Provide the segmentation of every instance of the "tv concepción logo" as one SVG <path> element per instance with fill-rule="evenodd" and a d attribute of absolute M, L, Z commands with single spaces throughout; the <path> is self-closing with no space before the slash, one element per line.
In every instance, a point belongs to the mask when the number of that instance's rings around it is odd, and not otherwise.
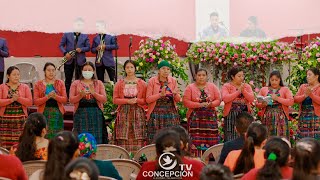
<path fill-rule="evenodd" d="M 164 152 L 159 158 L 158 163 L 161 168 L 161 170 L 150 171 L 146 171 L 142 172 L 142 175 L 145 177 L 151 177 L 154 179 L 160 178 L 158 179 L 164 178 L 168 179 L 172 178 L 176 179 L 177 178 L 189 177 L 193 177 L 192 164 L 179 164 L 180 169 L 175 167 L 178 165 L 178 161 L 174 154 L 170 152 Z"/>

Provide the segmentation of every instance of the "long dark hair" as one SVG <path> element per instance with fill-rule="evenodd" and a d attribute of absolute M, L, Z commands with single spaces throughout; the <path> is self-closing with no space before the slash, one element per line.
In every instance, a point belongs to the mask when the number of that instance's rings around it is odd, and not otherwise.
<path fill-rule="evenodd" d="M 181 149 L 181 156 L 189 156 L 189 157 L 191 156 L 190 149 L 191 141 L 188 133 L 186 129 L 183 127 L 179 125 L 175 126 L 174 125 L 171 129 L 177 133 L 179 134 L 180 140 L 182 142 L 185 149 Z"/>
<path fill-rule="evenodd" d="M 93 70 L 94 73 L 91 79 L 94 80 L 96 79 L 95 74 L 95 67 L 93 63 L 89 61 L 88 61 L 84 63 L 81 69 L 80 78 L 80 80 L 83 80 L 84 78 L 82 74 L 82 72 L 85 66 L 89 65 L 90 66 L 94 69 Z"/>
<path fill-rule="evenodd" d="M 46 164 L 44 176 L 44 179 L 49 180 L 62 180 L 66 179 L 65 174 L 63 173 L 66 166 L 72 159 L 77 149 L 79 144 L 78 139 L 72 132 L 68 131 L 62 131 L 57 134 L 54 138 L 50 140 L 48 148 L 48 160 Z"/>
<path fill-rule="evenodd" d="M 302 140 L 298 141 L 293 151 L 294 165 L 293 176 L 292 180 L 299 180 L 303 179 L 306 180 L 316 180 L 316 178 L 317 174 L 313 173 L 313 171 L 317 170 L 319 164 L 320 158 L 320 142 L 312 138 L 303 138 Z"/>
<path fill-rule="evenodd" d="M 177 161 L 177 165 L 171 170 L 174 171 L 180 171 L 180 164 L 182 164 L 181 154 L 180 143 L 179 134 L 178 134 L 174 131 L 167 129 L 163 129 L 165 130 L 160 131 L 158 135 L 156 137 L 156 149 L 158 162 L 160 157 L 163 153 L 170 153 L 174 154 L 174 157 L 172 158 L 173 162 L 176 161 Z M 157 165 L 156 171 L 168 171 L 164 169 L 158 164 Z M 161 159 L 160 162 L 164 164 L 163 159 Z"/>
<path fill-rule="evenodd" d="M 271 84 L 270 80 L 272 76 L 275 76 L 280 79 L 280 84 L 279 84 L 282 88 L 284 86 L 282 78 L 280 72 L 277 70 L 273 71 L 272 71 L 269 76 L 269 84 L 268 85 L 270 88 Z"/>
<path fill-rule="evenodd" d="M 20 72 L 19 68 L 15 66 L 10 66 L 7 70 L 7 71 L 6 75 L 9 76 L 10 76 L 13 70 L 18 70 Z M 8 77 L 6 83 L 9 83 L 9 80 Z"/>
<path fill-rule="evenodd" d="M 264 156 L 266 160 L 264 165 L 259 171 L 257 175 L 257 179 L 260 180 L 278 180 L 282 179 L 281 169 L 279 168 L 286 166 L 287 162 L 288 162 L 288 158 L 290 154 L 290 149 L 288 144 L 280 138 L 278 137 L 274 137 L 267 141 L 267 142 L 265 146 L 265 154 Z M 271 155 L 275 155 L 275 159 L 272 159 Z"/>
<path fill-rule="evenodd" d="M 21 160 L 21 162 L 33 160 L 37 160 L 40 159 L 35 157 L 35 153 L 37 149 L 36 144 L 36 136 L 41 136 L 42 132 L 42 130 L 46 128 L 46 120 L 43 114 L 37 113 L 33 113 L 28 116 L 28 117 L 26 122 L 24 126 L 23 132 L 20 137 L 18 147 L 16 153 L 15 153 L 17 157 Z"/>
<path fill-rule="evenodd" d="M 234 174 L 246 173 L 250 170 L 255 166 L 254 160 L 254 156 L 255 150 L 254 146 L 261 146 L 262 143 L 267 137 L 268 132 L 266 127 L 263 125 L 259 123 L 252 123 L 248 128 L 247 132 L 246 137 L 245 143 L 242 149 L 241 153 L 238 158 L 235 165 Z"/>
<path fill-rule="evenodd" d="M 95 163 L 92 160 L 85 158 L 80 157 L 72 161 L 66 166 L 65 171 L 65 172 L 67 179 L 73 179 L 71 173 L 75 171 L 77 172 L 77 171 L 81 173 L 86 173 L 90 179 L 91 180 L 98 180 L 99 174 L 99 170 Z"/>

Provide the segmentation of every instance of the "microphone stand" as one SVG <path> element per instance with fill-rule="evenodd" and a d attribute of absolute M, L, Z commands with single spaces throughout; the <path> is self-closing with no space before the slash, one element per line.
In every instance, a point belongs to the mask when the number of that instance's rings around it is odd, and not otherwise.
<path fill-rule="evenodd" d="M 131 60 L 131 54 L 132 40 L 132 36 L 130 36 L 129 50 L 129 60 Z"/>
<path fill-rule="evenodd" d="M 115 66 L 115 80 L 114 78 L 115 84 L 117 82 L 118 78 L 118 54 L 117 53 L 118 49 L 117 36 L 115 36 L 115 43 L 117 47 L 116 46 L 115 53 L 115 60 L 116 58 L 115 63 L 116 61 Z"/>

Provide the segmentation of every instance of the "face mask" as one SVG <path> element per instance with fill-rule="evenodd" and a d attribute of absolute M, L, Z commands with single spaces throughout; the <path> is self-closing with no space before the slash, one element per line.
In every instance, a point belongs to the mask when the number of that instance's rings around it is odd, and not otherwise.
<path fill-rule="evenodd" d="M 82 74 L 85 79 L 91 79 L 93 76 L 94 72 L 92 71 L 82 71 Z"/>

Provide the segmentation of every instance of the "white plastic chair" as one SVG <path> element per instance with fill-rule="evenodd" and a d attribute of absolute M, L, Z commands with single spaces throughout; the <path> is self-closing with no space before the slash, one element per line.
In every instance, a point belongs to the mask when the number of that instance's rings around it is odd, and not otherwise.
<path fill-rule="evenodd" d="M 27 84 L 29 85 L 31 89 L 33 89 L 33 85 L 39 78 L 39 74 L 36 68 L 33 64 L 25 62 L 15 64 L 15 65 L 20 71 L 20 82 L 23 83 Z"/>

